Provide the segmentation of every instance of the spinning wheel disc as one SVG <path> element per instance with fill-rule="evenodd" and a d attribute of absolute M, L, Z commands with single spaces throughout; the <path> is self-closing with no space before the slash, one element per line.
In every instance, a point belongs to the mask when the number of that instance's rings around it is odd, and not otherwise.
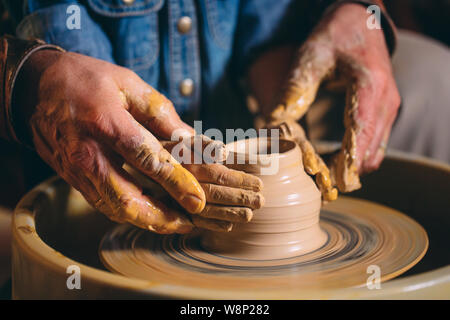
<path fill-rule="evenodd" d="M 321 227 L 328 236 L 327 242 L 320 248 L 312 252 L 291 258 L 258 261 L 220 256 L 201 248 L 199 234 L 179 235 L 159 235 L 127 225 L 119 225 L 105 235 L 100 246 L 100 256 L 105 266 L 111 271 L 133 278 L 138 278 L 161 283 L 182 285 L 186 287 L 236 289 L 261 289 L 266 291 L 294 288 L 316 289 L 364 286 L 370 274 L 367 268 L 372 265 L 379 267 L 381 282 L 393 278 L 413 267 L 424 255 L 428 246 L 428 239 L 425 230 L 415 221 L 398 211 L 367 201 L 345 197 L 338 199 L 321 210 Z"/>

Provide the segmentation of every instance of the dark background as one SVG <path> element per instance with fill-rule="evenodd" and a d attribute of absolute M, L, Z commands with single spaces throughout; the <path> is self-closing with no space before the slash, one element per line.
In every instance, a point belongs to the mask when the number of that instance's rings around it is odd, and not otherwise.
<path fill-rule="evenodd" d="M 397 27 L 414 31 L 426 35 L 450 46 L 450 0 L 386 0 L 385 3 L 388 11 Z M 0 205 L 13 208 L 22 195 L 24 194 L 27 188 L 37 183 L 44 178 L 49 173 L 40 166 L 31 166 L 30 163 L 39 162 L 39 160 L 32 152 L 0 140 Z M 0 36 L 5 33 L 14 34 L 14 29 L 0 0 Z"/>

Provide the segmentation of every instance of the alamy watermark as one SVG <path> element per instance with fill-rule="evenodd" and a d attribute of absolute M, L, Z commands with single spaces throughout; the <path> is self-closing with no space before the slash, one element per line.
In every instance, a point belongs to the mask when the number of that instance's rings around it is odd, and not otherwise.
<path fill-rule="evenodd" d="M 369 265 L 366 270 L 367 274 L 372 274 L 367 278 L 366 285 L 369 290 L 380 289 L 381 289 L 381 268 L 377 265 Z"/>
<path fill-rule="evenodd" d="M 381 18 L 381 10 L 379 6 L 375 5 L 371 5 L 367 8 L 366 12 L 371 15 L 367 18 L 366 24 L 368 29 L 371 30 L 377 29 L 381 29 L 381 22 L 380 24 Z"/>
<path fill-rule="evenodd" d="M 68 16 L 66 20 L 66 25 L 67 29 L 72 30 L 81 30 L 81 8 L 75 4 L 67 6 L 66 13 Z M 366 12 L 371 15 L 368 17 L 366 22 L 367 28 L 371 30 L 376 29 L 381 29 L 381 8 L 377 5 L 371 5 L 367 7 Z"/>
<path fill-rule="evenodd" d="M 66 10 L 66 13 L 68 16 L 66 20 L 66 25 L 67 29 L 72 30 L 80 30 L 81 28 L 81 10 L 79 6 L 74 4 L 73 5 L 69 5 Z"/>
<path fill-rule="evenodd" d="M 66 270 L 66 273 L 69 274 L 69 275 L 66 281 L 66 285 L 69 290 L 73 290 L 75 289 L 80 290 L 81 288 L 81 270 L 79 266 L 75 265 L 69 265 Z"/>
<path fill-rule="evenodd" d="M 279 157 L 275 156 L 280 152 L 279 143 L 279 129 L 261 129 L 257 130 L 252 128 L 245 130 L 241 128 L 235 129 L 226 129 L 224 136 L 221 130 L 214 128 L 210 128 L 203 132 L 202 121 L 194 121 L 194 129 L 197 135 L 193 136 L 184 129 L 175 130 L 172 134 L 171 141 L 177 144 L 171 147 L 171 155 L 179 162 L 183 164 L 198 164 L 223 163 L 228 165 L 241 164 L 258 165 L 261 175 L 268 175 L 277 174 L 279 167 Z M 230 152 L 226 159 L 221 158 L 225 149 Z M 226 147 L 224 145 L 232 145 L 232 148 Z"/>

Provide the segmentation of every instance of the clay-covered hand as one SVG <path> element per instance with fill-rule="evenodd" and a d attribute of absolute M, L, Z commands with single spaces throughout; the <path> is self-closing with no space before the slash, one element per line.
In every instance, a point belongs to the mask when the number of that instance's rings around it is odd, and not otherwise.
<path fill-rule="evenodd" d="M 244 172 L 228 168 L 219 162 L 226 159 L 215 156 L 214 152 L 211 156 L 209 151 L 205 153 L 206 143 L 199 144 L 200 148 L 193 148 L 194 143 L 190 142 L 191 138 L 185 138 L 184 143 L 172 142 L 163 142 L 164 147 L 190 172 L 191 172 L 200 183 L 206 195 L 206 206 L 200 213 L 190 215 L 195 226 L 216 231 L 231 231 L 234 222 L 249 222 L 253 216 L 253 210 L 261 208 L 264 203 L 264 198 L 260 192 L 263 186 L 261 180 L 257 177 Z M 194 158 L 195 153 L 203 155 L 197 163 Z M 186 152 L 191 156 L 185 158 Z M 215 150 L 221 150 L 216 146 Z M 203 136 L 198 136 L 194 138 L 200 138 Z M 200 152 L 195 150 L 200 149 Z"/>
<path fill-rule="evenodd" d="M 365 6 L 357 4 L 344 4 L 325 17 L 295 54 L 288 79 L 283 88 L 282 93 L 274 107 L 266 113 L 269 121 L 297 120 L 304 115 L 315 98 L 318 89 L 322 81 L 333 76 L 343 79 L 348 83 L 347 101 L 344 118 L 344 124 L 346 129 L 340 153 L 335 156 L 330 168 L 339 189 L 345 192 L 351 191 L 360 187 L 359 174 L 376 169 L 382 161 L 387 141 L 400 104 L 400 96 L 392 72 L 391 64 L 383 33 L 381 29 L 368 29 L 366 22 L 368 17 Z"/>
<path fill-rule="evenodd" d="M 157 139 L 170 139 L 174 131 L 187 135 L 193 135 L 193 129 L 181 121 L 170 101 L 142 80 L 132 71 L 97 59 L 73 53 L 58 53 L 41 51 L 33 55 L 24 71 L 34 78 L 32 70 L 39 70 L 34 101 L 28 101 L 28 107 L 22 112 L 29 115 L 28 121 L 34 145 L 39 155 L 63 178 L 82 193 L 87 201 L 113 220 L 120 222 L 129 222 L 139 227 L 160 233 L 187 233 L 195 227 L 184 212 L 171 208 L 152 196 L 143 194 L 141 186 L 121 167 L 126 162 L 160 185 L 189 213 L 200 213 L 205 209 L 206 195 L 197 179 L 177 162 Z"/>
<path fill-rule="evenodd" d="M 322 195 L 322 200 L 325 202 L 337 200 L 338 192 L 333 183 L 329 169 L 321 157 L 315 150 L 311 143 L 307 138 L 304 130 L 297 121 L 287 119 L 286 121 L 273 121 L 266 126 L 269 128 L 274 128 L 279 129 L 279 137 L 295 141 L 300 147 L 302 154 L 302 160 L 305 171 L 309 174 L 315 176 L 316 183 L 320 190 Z"/>

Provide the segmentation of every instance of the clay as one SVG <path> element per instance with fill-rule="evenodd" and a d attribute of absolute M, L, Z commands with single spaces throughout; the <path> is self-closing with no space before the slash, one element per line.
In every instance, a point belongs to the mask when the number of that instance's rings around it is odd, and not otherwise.
<path fill-rule="evenodd" d="M 264 154 L 270 148 L 269 139 L 265 138 L 256 139 L 243 140 L 227 145 L 230 159 L 227 166 L 253 174 L 262 180 L 264 187 L 262 191 L 265 201 L 264 207 L 253 211 L 253 219 L 247 223 L 235 223 L 231 232 L 225 233 L 205 231 L 202 238 L 202 244 L 205 249 L 220 255 L 247 259 L 260 260 L 288 258 L 313 251 L 321 247 L 328 240 L 326 235 L 319 227 L 319 216 L 321 204 L 321 194 L 313 181 L 305 172 L 302 162 L 302 157 L 300 149 L 296 143 L 288 140 L 279 139 L 279 153 Z M 278 169 L 268 175 L 263 172 L 269 163 L 275 166 L 278 162 Z M 236 164 L 240 159 L 242 164 Z"/>
<path fill-rule="evenodd" d="M 266 201 L 265 206 L 253 211 L 253 219 L 247 223 L 236 223 L 231 232 L 200 231 L 184 235 L 158 235 L 126 225 L 118 226 L 105 235 L 100 246 L 100 259 L 109 270 L 126 276 L 164 284 L 182 285 L 187 288 L 202 288 L 228 290 L 249 290 L 275 288 L 281 292 L 293 289 L 322 290 L 326 288 L 345 288 L 367 285 L 369 265 L 381 270 L 380 281 L 385 281 L 397 276 L 415 265 L 424 255 L 428 246 L 427 236 L 423 228 L 410 218 L 392 209 L 366 201 L 343 197 L 329 204 L 321 213 L 322 220 L 318 223 L 321 204 L 321 195 L 313 181 L 304 171 L 300 149 L 295 142 L 281 139 L 279 153 L 268 153 L 269 143 L 265 139 L 261 144 L 251 143 L 251 139 L 227 145 L 233 164 L 227 163 L 229 167 L 246 171 L 259 177 L 265 185 L 262 191 Z M 278 170 L 266 175 L 267 169 L 275 167 L 274 162 L 278 163 Z"/>
<path fill-rule="evenodd" d="M 252 294 L 272 292 L 272 297 L 280 297 L 285 293 L 301 292 L 307 292 L 305 298 L 316 292 L 320 293 L 333 288 L 361 287 L 367 292 L 366 282 L 372 274 L 367 271 L 369 266 L 378 266 L 381 271 L 381 282 L 394 278 L 414 266 L 424 255 L 428 246 L 427 234 L 424 229 L 413 220 L 400 212 L 368 201 L 341 196 L 337 201 L 331 202 L 321 212 L 321 227 L 329 236 L 328 241 L 318 249 L 308 253 L 284 259 L 260 260 L 222 256 L 204 249 L 200 243 L 201 236 L 194 233 L 183 235 L 159 235 L 127 225 L 119 225 L 106 234 L 100 246 L 100 256 L 105 266 L 115 273 L 164 285 L 179 285 L 188 292 L 200 288 L 232 292 L 230 299 L 246 290 Z M 319 295 L 318 298 L 325 299 L 327 295 Z M 381 293 L 385 290 L 373 290 Z"/>
<path fill-rule="evenodd" d="M 355 120 L 355 114 L 358 107 L 358 100 L 355 93 L 351 94 L 347 94 L 347 101 L 344 113 L 344 125 L 346 129 L 344 135 L 340 152 L 333 157 L 330 168 L 333 179 L 333 184 L 337 186 L 341 192 L 350 192 L 361 188 L 361 184 L 360 182 L 357 161 L 357 157 L 356 134 L 358 126 Z M 349 89 L 352 93 L 357 91 L 354 85 Z"/>
<path fill-rule="evenodd" d="M 336 200 L 338 195 L 338 192 L 331 178 L 330 171 L 325 163 L 320 156 L 314 149 L 311 143 L 307 138 L 303 129 L 297 121 L 288 120 L 280 122 L 272 122 L 267 126 L 271 128 L 278 128 L 280 131 L 280 137 L 286 139 L 294 141 L 298 144 L 301 150 L 304 168 L 307 173 L 315 176 L 316 183 L 322 194 L 322 199 L 324 203 Z"/>
<path fill-rule="evenodd" d="M 194 299 L 429 299 L 449 298 L 450 271 L 447 242 L 450 219 L 441 209 L 450 207 L 450 198 L 445 196 L 449 188 L 450 166 L 422 158 L 414 158 L 391 152 L 383 167 L 372 175 L 359 197 L 390 203 L 392 207 L 409 208 L 408 203 L 421 191 L 416 205 L 407 212 L 428 227 L 428 232 L 434 240 L 432 248 L 419 265 L 397 280 L 386 281 L 411 268 L 424 254 L 427 244 L 426 233 L 414 220 L 396 210 L 365 200 L 343 196 L 322 208 L 320 225 L 329 235 L 330 241 L 314 252 L 289 259 L 266 261 L 251 261 L 220 258 L 201 249 L 197 235 L 160 235 L 129 225 L 116 225 L 90 207 L 82 195 L 69 186 L 60 178 L 54 178 L 41 184 L 25 196 L 18 205 L 13 221 L 12 272 L 13 298 L 18 299 L 101 299 L 159 298 Z M 81 270 L 81 290 L 67 290 L 66 283 L 68 276 L 66 267 L 77 264 Z M 369 290 L 366 284 L 369 276 L 374 276 L 366 270 L 371 265 L 378 265 L 381 270 L 381 290 Z M 99 252 L 103 263 L 113 273 L 106 271 L 97 259 L 99 241 L 104 236 Z M 37 232 L 25 233 L 20 230 L 29 227 L 35 228 Z M 434 188 L 419 188 L 432 183 Z M 386 185 L 386 179 L 396 176 Z"/>

